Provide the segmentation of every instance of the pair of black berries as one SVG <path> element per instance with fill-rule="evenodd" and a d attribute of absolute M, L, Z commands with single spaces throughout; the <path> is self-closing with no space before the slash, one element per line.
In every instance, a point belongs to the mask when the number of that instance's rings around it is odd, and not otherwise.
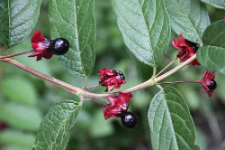
<path fill-rule="evenodd" d="M 126 128 L 132 129 L 136 127 L 138 122 L 138 119 L 136 115 L 131 112 L 127 112 L 120 114 L 122 125 Z"/>
<path fill-rule="evenodd" d="M 69 43 L 66 39 L 62 38 L 56 38 L 58 39 L 50 40 L 49 42 L 49 46 L 46 47 L 47 51 L 51 52 L 56 55 L 64 55 L 69 49 Z"/>

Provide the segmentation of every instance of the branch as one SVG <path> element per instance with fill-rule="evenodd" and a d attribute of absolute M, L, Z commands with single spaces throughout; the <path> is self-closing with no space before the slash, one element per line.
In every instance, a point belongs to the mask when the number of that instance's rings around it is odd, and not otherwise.
<path fill-rule="evenodd" d="M 106 98 L 110 96 L 115 96 L 119 94 L 117 93 L 101 94 L 97 94 L 85 91 L 82 88 L 76 87 L 62 81 L 49 76 L 35 70 L 17 61 L 9 58 L 1 59 L 0 57 L 0 61 L 11 64 L 12 65 L 23 70 L 28 73 L 33 75 L 43 80 L 53 84 L 57 86 L 70 92 L 79 96 L 82 95 L 83 97 L 90 98 Z M 154 85 L 158 82 L 164 79 L 181 69 L 185 66 L 189 64 L 191 62 L 196 59 L 196 54 L 184 62 L 177 66 L 171 70 L 162 75 L 157 78 L 154 78 L 154 77 L 140 84 L 125 90 L 124 90 L 120 92 L 129 93 L 146 88 Z"/>

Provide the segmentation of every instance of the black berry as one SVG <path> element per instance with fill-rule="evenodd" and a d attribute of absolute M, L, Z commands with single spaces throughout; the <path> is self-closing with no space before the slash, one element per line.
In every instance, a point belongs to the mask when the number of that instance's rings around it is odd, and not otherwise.
<path fill-rule="evenodd" d="M 195 45 L 196 46 L 192 46 L 192 48 L 196 53 L 199 47 Z"/>
<path fill-rule="evenodd" d="M 50 47 L 52 51 L 55 55 L 62 55 L 66 53 L 69 49 L 69 43 L 66 39 L 62 38 L 58 38 L 54 40 L 52 41 L 54 42 L 52 42 Z"/>
<path fill-rule="evenodd" d="M 215 90 L 217 86 L 217 84 L 215 80 L 212 80 L 210 85 L 207 87 L 211 90 Z"/>
<path fill-rule="evenodd" d="M 124 127 L 127 128 L 132 129 L 136 127 L 138 122 L 138 119 L 136 115 L 131 112 L 127 112 L 121 115 L 121 121 Z"/>

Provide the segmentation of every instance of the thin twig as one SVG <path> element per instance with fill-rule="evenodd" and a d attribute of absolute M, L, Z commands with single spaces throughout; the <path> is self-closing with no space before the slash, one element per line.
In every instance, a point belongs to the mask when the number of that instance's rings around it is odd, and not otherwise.
<path fill-rule="evenodd" d="M 175 62 L 178 58 L 177 56 L 174 60 L 173 60 L 166 66 L 159 72 L 156 74 L 156 78 L 158 76 L 163 72 Z"/>
<path fill-rule="evenodd" d="M 173 82 L 159 82 L 157 83 L 158 85 L 163 84 L 173 84 L 186 83 L 200 83 L 200 81 L 175 81 Z"/>
<path fill-rule="evenodd" d="M 102 106 L 108 105 L 104 103 L 91 98 L 85 98 L 85 99 L 93 102 Z"/>
<path fill-rule="evenodd" d="M 95 85 L 93 85 L 85 88 L 85 90 L 88 90 L 99 86 L 99 84 Z"/>
<path fill-rule="evenodd" d="M 0 59 L 10 58 L 13 57 L 25 54 L 30 53 L 35 51 L 33 50 L 28 50 L 30 51 L 26 51 L 14 54 L 3 56 L 0 57 Z"/>

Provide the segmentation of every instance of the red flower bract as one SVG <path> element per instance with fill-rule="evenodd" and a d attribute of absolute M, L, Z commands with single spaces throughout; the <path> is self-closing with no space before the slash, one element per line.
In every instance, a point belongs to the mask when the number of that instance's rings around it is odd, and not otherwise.
<path fill-rule="evenodd" d="M 176 48 L 180 50 L 180 51 L 177 55 L 178 58 L 180 58 L 180 62 L 184 62 L 185 61 L 191 57 L 195 54 L 196 54 L 196 52 L 198 48 L 196 43 L 191 43 L 193 42 L 188 41 L 185 39 L 184 38 L 182 34 L 180 34 L 179 37 L 181 39 L 175 39 L 172 41 L 172 45 Z M 194 65 L 200 65 L 200 64 L 197 59 L 193 61 L 189 64 Z"/>
<path fill-rule="evenodd" d="M 104 86 L 106 86 L 106 90 L 105 90 L 106 92 L 109 91 L 113 90 L 115 88 L 120 88 L 121 84 L 122 84 L 126 83 L 125 78 L 122 72 L 121 72 L 117 70 L 113 70 L 105 68 L 102 68 L 104 69 L 98 71 L 98 74 L 101 79 L 99 83 L 99 85 Z"/>
<path fill-rule="evenodd" d="M 203 77 L 200 82 L 201 82 L 202 86 L 201 92 L 204 93 L 208 92 L 207 93 L 209 97 L 213 94 L 213 92 L 216 88 L 217 85 L 214 79 L 215 79 L 215 75 L 214 73 L 207 70 L 205 70 L 203 74 Z"/>
<path fill-rule="evenodd" d="M 130 93 L 119 93 L 119 96 L 112 97 L 108 97 L 109 104 L 104 106 L 103 108 L 104 118 L 107 119 L 111 117 L 120 117 L 121 114 L 127 112 L 129 106 L 129 102 L 133 95 Z"/>
<path fill-rule="evenodd" d="M 52 57 L 53 53 L 53 52 L 50 51 L 46 48 L 48 48 L 50 44 L 50 40 L 46 39 L 42 34 L 40 31 L 36 30 L 35 31 L 31 39 L 32 47 L 35 52 L 27 57 L 33 57 L 37 56 L 37 61 L 41 60 L 43 56 L 46 59 L 50 59 Z"/>

